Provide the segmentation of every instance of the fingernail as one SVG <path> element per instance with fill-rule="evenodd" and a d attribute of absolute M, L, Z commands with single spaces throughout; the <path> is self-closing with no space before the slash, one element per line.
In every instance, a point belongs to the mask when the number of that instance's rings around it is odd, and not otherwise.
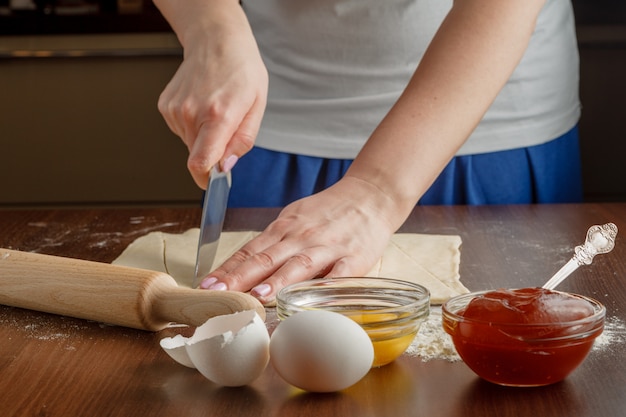
<path fill-rule="evenodd" d="M 230 172 L 237 162 L 239 158 L 235 155 L 231 155 L 225 159 L 223 166 L 223 171 L 226 172 Z"/>
<path fill-rule="evenodd" d="M 217 278 L 213 277 L 206 277 L 200 284 L 200 288 L 204 289 L 208 289 L 210 286 L 216 282 L 217 282 Z"/>
<path fill-rule="evenodd" d="M 227 286 L 225 283 L 219 282 L 208 287 L 209 291 L 210 290 L 224 291 L 227 290 Z"/>
<path fill-rule="evenodd" d="M 268 284 L 260 284 L 252 289 L 251 292 L 261 297 L 264 297 L 268 295 L 271 291 L 271 286 Z"/>

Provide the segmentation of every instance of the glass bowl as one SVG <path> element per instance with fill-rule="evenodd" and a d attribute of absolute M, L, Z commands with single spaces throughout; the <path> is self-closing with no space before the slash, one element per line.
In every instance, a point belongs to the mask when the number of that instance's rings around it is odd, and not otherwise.
<path fill-rule="evenodd" d="M 282 320 L 298 312 L 306 310 L 327 310 L 343 314 L 361 325 L 372 341 L 374 349 L 374 357 L 373 368 L 392 362 L 406 350 L 415 337 L 422 322 L 428 317 L 430 305 L 430 292 L 424 287 L 410 282 L 385 278 L 345 277 L 316 279 L 293 284 L 284 288 L 277 294 L 276 307 L 278 318 Z"/>
<path fill-rule="evenodd" d="M 442 318 L 444 330 L 451 336 L 457 352 L 470 369 L 485 380 L 501 385 L 510 386 L 540 386 L 547 385 L 563 380 L 583 362 L 593 345 L 595 338 L 602 334 L 606 309 L 599 301 L 576 294 L 552 291 L 590 303 L 592 313 L 588 316 L 580 319 L 562 322 L 526 323 L 517 323 L 501 322 L 501 317 L 495 322 L 464 317 L 463 314 L 471 300 L 490 291 L 482 291 L 453 297 L 442 305 Z"/>

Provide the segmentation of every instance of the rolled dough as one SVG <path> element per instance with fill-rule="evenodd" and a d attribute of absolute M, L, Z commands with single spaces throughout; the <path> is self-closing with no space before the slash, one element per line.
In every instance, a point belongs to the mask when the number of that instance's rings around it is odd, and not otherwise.
<path fill-rule="evenodd" d="M 461 237 L 454 235 L 434 235 L 397 233 L 392 238 L 382 257 L 366 276 L 400 279 L 417 283 L 429 289 L 431 293 L 431 303 L 440 304 L 451 297 L 470 291 L 461 283 L 459 272 Z M 173 234 L 162 232 L 152 232 L 137 239 L 129 245 L 113 263 L 128 266 L 164 272 L 172 276 L 180 286 L 190 287 L 193 280 L 199 232 L 197 227 L 180 234 Z M 245 231 L 241 232 L 224 232 L 221 237 L 214 265 L 219 265 L 259 232 Z"/>

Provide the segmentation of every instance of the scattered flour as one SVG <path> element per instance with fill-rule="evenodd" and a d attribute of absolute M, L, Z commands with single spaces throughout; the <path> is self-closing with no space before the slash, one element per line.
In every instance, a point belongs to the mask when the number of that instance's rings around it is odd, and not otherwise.
<path fill-rule="evenodd" d="M 80 321 L 60 316 L 56 319 L 50 316 L 24 310 L 23 317 L 14 317 L 12 313 L 13 307 L 0 306 L 0 325 L 4 327 L 9 327 L 27 339 L 32 339 L 40 341 L 60 344 L 67 351 L 77 351 L 75 344 L 83 339 L 83 332 L 89 327 Z M 10 334 L 7 339 L 7 343 L 12 343 L 13 338 Z"/>
<path fill-rule="evenodd" d="M 134 216 L 129 218 L 130 224 L 135 225 L 147 223 L 146 227 L 141 228 L 124 233 L 120 232 L 101 232 L 95 231 L 100 229 L 107 230 L 105 224 L 97 222 L 91 225 L 83 227 L 71 227 L 64 223 L 52 222 L 31 222 L 26 225 L 30 227 L 46 229 L 46 234 L 51 237 L 42 237 L 38 247 L 30 252 L 38 253 L 45 252 L 49 248 L 56 248 L 79 241 L 84 242 L 85 245 L 91 249 L 100 249 L 121 243 L 122 239 L 137 236 L 141 236 L 149 233 L 153 231 L 178 226 L 179 222 L 165 222 L 159 223 L 159 219 L 151 217 L 147 218 L 143 216 Z"/>
<path fill-rule="evenodd" d="M 437 306 L 433 306 L 428 317 L 422 324 L 416 337 L 405 353 L 410 356 L 419 356 L 425 362 L 434 359 L 440 359 L 452 362 L 460 361 L 461 359 L 457 353 L 450 336 L 444 330 L 442 324 L 441 307 Z"/>
<path fill-rule="evenodd" d="M 0 309 L 0 325 L 12 328 L 22 333 L 26 338 L 47 341 L 66 340 L 80 338 L 83 331 L 89 329 L 88 325 L 79 320 L 61 316 L 53 316 L 24 310 L 22 316 L 18 319 L 12 315 L 13 308 L 2 306 Z"/>
<path fill-rule="evenodd" d="M 611 351 L 617 346 L 621 351 L 626 341 L 626 323 L 618 317 L 613 316 L 611 317 L 606 317 L 605 324 L 603 332 L 595 341 L 593 349 L 595 351 Z"/>
<path fill-rule="evenodd" d="M 79 350 L 84 342 L 93 343 L 110 339 L 109 329 L 115 333 L 115 337 L 122 337 L 132 340 L 139 340 L 146 337 L 146 333 L 142 331 L 85 320 L 43 313 L 0 305 L 0 327 L 9 328 L 15 333 L 7 335 L 7 343 L 14 343 L 22 338 L 53 344 L 60 348 L 70 352 Z"/>

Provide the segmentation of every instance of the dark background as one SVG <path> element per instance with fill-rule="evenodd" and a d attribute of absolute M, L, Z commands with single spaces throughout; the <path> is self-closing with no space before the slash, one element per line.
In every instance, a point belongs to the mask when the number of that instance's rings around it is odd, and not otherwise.
<path fill-rule="evenodd" d="M 186 170 L 186 149 L 168 130 L 156 108 L 158 96 L 181 62 L 182 52 L 170 28 L 150 0 L 34 0 L 35 9 L 14 9 L 15 0 L 0 0 L 0 178 L 14 178 L 1 187 L 0 206 L 134 204 L 196 204 L 201 197 Z M 626 58 L 626 0 L 573 0 L 581 61 L 580 93 L 583 109 L 580 125 L 585 201 L 626 201 Z M 55 54 L 47 55 L 48 40 L 63 40 Z M 84 46 L 91 43 L 97 47 L 91 49 Z"/>

